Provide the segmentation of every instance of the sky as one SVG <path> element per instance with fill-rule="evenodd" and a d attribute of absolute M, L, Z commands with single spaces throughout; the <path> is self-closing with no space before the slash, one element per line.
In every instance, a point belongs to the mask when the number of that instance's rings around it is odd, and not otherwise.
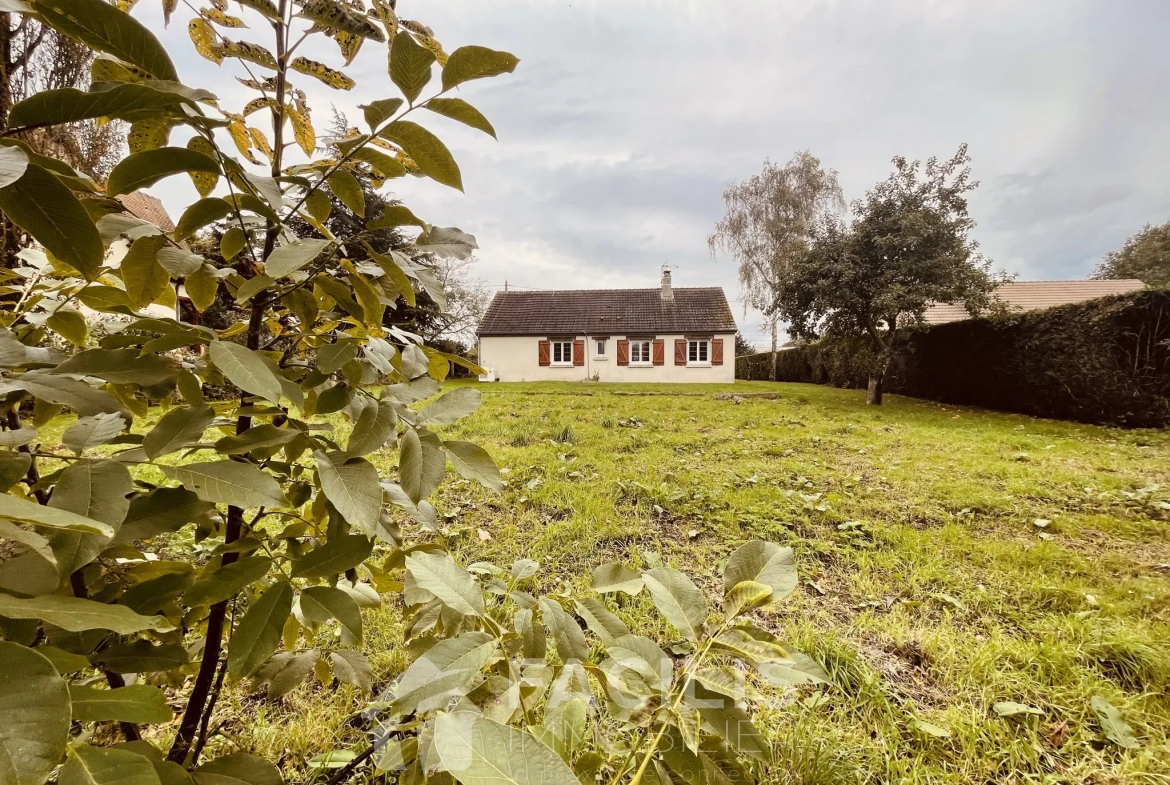
<path fill-rule="evenodd" d="M 673 267 L 674 286 L 723 286 L 745 335 L 765 349 L 758 314 L 744 313 L 733 259 L 711 256 L 705 240 L 723 214 L 722 192 L 729 184 L 759 172 L 765 158 L 781 162 L 806 149 L 838 172 L 847 199 L 857 198 L 891 171 L 890 158 L 948 157 L 967 142 L 979 188 L 971 198 L 975 240 L 998 267 L 1025 280 L 1084 278 L 1102 256 L 1147 224 L 1170 221 L 1170 51 L 1165 44 L 1170 8 L 1166 0 L 848 0 L 671 0 L 398 0 L 399 15 L 429 24 L 448 52 L 467 43 L 510 51 L 522 60 L 515 74 L 467 83 L 458 92 L 493 122 L 499 141 L 442 117 L 424 123 L 445 140 L 462 168 L 465 194 L 415 177 L 392 181 L 386 190 L 434 225 L 457 226 L 479 239 L 475 275 L 489 285 L 546 289 L 656 287 L 663 263 Z M 328 124 L 330 103 L 357 124 L 360 103 L 398 94 L 386 76 L 384 57 L 370 47 L 347 70 L 359 87 L 339 96 L 304 79 L 319 130 Z M 252 97 L 230 79 L 234 72 L 200 60 L 192 51 L 182 19 L 165 31 L 150 9 L 142 18 L 166 40 L 185 82 L 214 90 L 228 107 Z M 194 190 L 175 177 L 152 189 L 176 216 L 194 197 Z M 339 66 L 336 49 L 327 41 L 303 54 Z"/>

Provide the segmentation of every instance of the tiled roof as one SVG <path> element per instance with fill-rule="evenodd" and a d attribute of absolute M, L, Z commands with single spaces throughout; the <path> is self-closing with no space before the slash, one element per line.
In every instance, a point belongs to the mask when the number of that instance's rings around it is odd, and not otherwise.
<path fill-rule="evenodd" d="M 478 335 L 514 335 L 555 334 L 594 335 L 656 333 L 734 332 L 737 328 L 727 300 L 721 287 L 704 288 L 674 288 L 672 302 L 663 301 L 661 289 L 568 290 L 561 291 L 497 292 L 479 326 Z"/>
<path fill-rule="evenodd" d="M 165 232 L 173 231 L 175 226 L 160 200 L 141 191 L 136 191 L 120 196 L 119 200 L 127 210 L 136 217 L 153 223 Z"/>
<path fill-rule="evenodd" d="M 1144 289 L 1145 285 L 1142 281 L 1134 279 L 1112 280 L 1023 281 L 1004 283 L 995 290 L 993 297 L 1006 305 L 1009 310 L 1019 312 L 1043 309 L 1061 305 L 1076 303 L 1100 297 L 1127 293 Z M 939 324 L 972 318 L 961 304 L 943 304 L 931 305 L 924 314 L 926 324 Z"/>

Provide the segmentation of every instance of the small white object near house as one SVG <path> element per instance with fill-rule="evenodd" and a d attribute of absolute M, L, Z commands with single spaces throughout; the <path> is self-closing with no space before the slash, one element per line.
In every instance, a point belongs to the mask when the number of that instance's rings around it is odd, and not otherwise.
<path fill-rule="evenodd" d="M 497 381 L 574 381 L 593 379 L 604 382 L 659 382 L 734 383 L 734 337 L 737 328 L 725 294 L 720 287 L 672 288 L 670 270 L 664 270 L 660 289 L 638 289 L 535 291 L 497 291 L 478 329 L 479 363 Z"/>

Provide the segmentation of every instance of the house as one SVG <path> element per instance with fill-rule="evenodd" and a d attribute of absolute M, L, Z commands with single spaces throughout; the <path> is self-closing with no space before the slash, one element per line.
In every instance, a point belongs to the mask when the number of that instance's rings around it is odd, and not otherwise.
<path fill-rule="evenodd" d="M 737 327 L 722 288 L 672 288 L 670 271 L 663 271 L 661 288 L 643 289 L 536 291 L 507 291 L 497 292 L 478 328 L 479 364 L 489 371 L 485 379 L 504 381 L 576 381 L 593 378 L 604 382 L 684 382 L 729 383 L 734 382 L 734 337 Z"/>
<path fill-rule="evenodd" d="M 1016 281 L 1004 283 L 995 289 L 992 298 L 1009 311 L 1017 313 L 1075 303 L 1106 296 L 1130 293 L 1146 288 L 1142 281 L 1134 279 L 1111 280 Z M 923 317 L 926 324 L 932 325 L 964 320 L 972 317 L 962 304 L 940 303 L 929 306 Z"/>

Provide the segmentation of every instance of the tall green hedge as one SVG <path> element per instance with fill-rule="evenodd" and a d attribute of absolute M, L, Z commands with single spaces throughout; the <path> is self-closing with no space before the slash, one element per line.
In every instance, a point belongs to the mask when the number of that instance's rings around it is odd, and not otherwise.
<path fill-rule="evenodd" d="M 1170 425 L 1170 290 L 1151 290 L 1017 315 L 972 319 L 935 326 L 914 334 L 892 363 L 884 383 L 888 392 L 948 402 L 1077 421 L 1138 427 L 1164 427 Z M 870 357 L 863 347 L 825 341 L 779 353 L 776 380 L 828 384 L 843 387 L 865 387 Z M 737 361 L 737 377 L 748 379 L 767 379 L 770 375 L 770 354 L 748 356 Z"/>

